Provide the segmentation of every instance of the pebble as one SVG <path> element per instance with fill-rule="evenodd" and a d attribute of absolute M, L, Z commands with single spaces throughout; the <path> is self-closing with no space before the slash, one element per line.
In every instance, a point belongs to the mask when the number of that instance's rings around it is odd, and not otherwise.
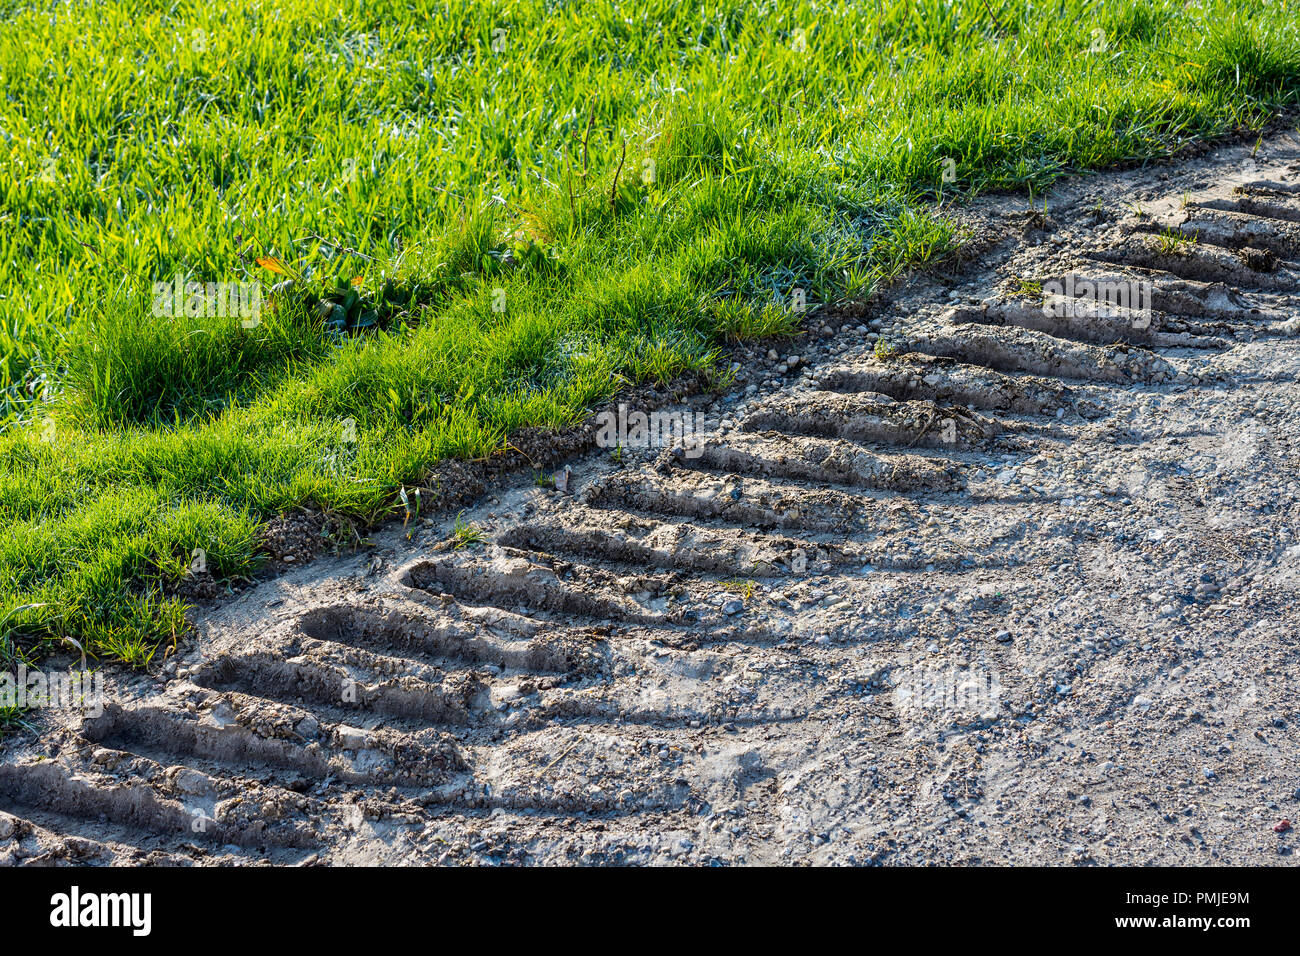
<path fill-rule="evenodd" d="M 194 795 L 208 794 L 216 791 L 215 782 L 208 776 L 196 770 L 186 767 L 176 774 L 173 783 L 176 790 L 182 793 Z"/>
<path fill-rule="evenodd" d="M 361 750 L 367 748 L 369 741 L 369 735 L 364 730 L 343 725 L 339 725 L 336 729 L 338 744 L 342 749 L 351 750 Z"/>

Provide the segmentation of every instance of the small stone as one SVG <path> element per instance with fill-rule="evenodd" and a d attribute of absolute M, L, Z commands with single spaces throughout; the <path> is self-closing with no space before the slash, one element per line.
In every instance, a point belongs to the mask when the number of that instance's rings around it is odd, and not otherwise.
<path fill-rule="evenodd" d="M 200 795 L 216 793 L 216 783 L 208 776 L 196 770 L 189 768 L 183 768 L 176 775 L 173 781 L 173 785 L 178 792 L 194 795 Z"/>
<path fill-rule="evenodd" d="M 733 599 L 724 603 L 721 608 L 722 613 L 729 616 L 733 616 L 740 613 L 744 608 L 743 602 L 739 600 Z"/>
<path fill-rule="evenodd" d="M 336 733 L 339 747 L 346 750 L 365 750 L 369 743 L 369 734 L 364 730 L 343 725 L 339 725 L 336 729 Z"/>
<path fill-rule="evenodd" d="M 995 640 L 1001 643 L 1008 643 L 1012 641 L 1012 636 L 1010 632 L 1006 630 L 998 632 L 995 636 Z"/>

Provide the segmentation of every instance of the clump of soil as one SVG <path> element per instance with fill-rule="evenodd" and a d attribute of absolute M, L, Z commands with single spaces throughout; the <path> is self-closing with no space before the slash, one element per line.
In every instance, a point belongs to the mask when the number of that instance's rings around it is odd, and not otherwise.
<path fill-rule="evenodd" d="M 433 503 L 435 511 L 447 511 L 465 507 L 477 500 L 486 492 L 487 469 L 482 462 L 474 462 L 452 459 L 442 461 L 435 468 L 430 480 L 437 493 Z"/>
<path fill-rule="evenodd" d="M 1245 265 L 1254 272 L 1263 273 L 1270 273 L 1276 271 L 1278 264 L 1278 257 L 1270 251 L 1251 247 L 1240 250 L 1240 256 Z"/>
<path fill-rule="evenodd" d="M 167 592 L 173 596 L 189 601 L 204 601 L 213 600 L 223 592 L 223 586 L 218 583 L 210 571 L 192 572 L 184 578 L 166 588 Z"/>
<path fill-rule="evenodd" d="M 283 570 L 286 566 L 303 564 L 311 560 L 320 550 L 328 519 L 319 508 L 304 506 L 272 519 L 263 526 L 261 545 L 264 552 L 270 557 L 273 570 Z"/>

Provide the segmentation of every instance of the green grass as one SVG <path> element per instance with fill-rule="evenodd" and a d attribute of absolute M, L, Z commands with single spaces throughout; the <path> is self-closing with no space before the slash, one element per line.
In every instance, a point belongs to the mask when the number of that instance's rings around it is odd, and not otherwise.
<path fill-rule="evenodd" d="M 485 533 L 477 526 L 464 520 L 463 512 L 456 517 L 450 538 L 452 550 L 460 550 L 479 546 L 486 541 Z"/>
<path fill-rule="evenodd" d="M 362 522 L 407 514 L 436 497 L 429 470 L 442 457 L 492 454 L 518 426 L 570 424 L 623 385 L 716 369 L 727 342 L 797 329 L 796 288 L 810 305 L 863 296 L 901 272 L 946 255 L 956 238 L 932 202 L 994 188 L 1040 189 L 1066 171 L 1168 154 L 1192 139 L 1258 127 L 1300 90 L 1300 18 L 1288 3 L 887 0 L 882 4 L 657 0 L 629 4 L 447 0 L 72 2 L 0 3 L 0 406 L 0 661 L 73 637 L 98 656 L 141 664 L 186 626 L 178 587 L 196 547 L 222 582 L 257 571 L 259 522 L 307 501 Z M 152 315 L 153 284 L 182 281 L 267 283 L 261 322 Z"/>
<path fill-rule="evenodd" d="M 738 594 L 747 601 L 752 599 L 757 589 L 757 582 L 751 579 L 734 579 L 722 581 L 722 586 L 724 590 Z"/>
<path fill-rule="evenodd" d="M 33 729 L 27 718 L 25 710 L 12 706 L 0 706 L 0 739 L 8 733 Z"/>

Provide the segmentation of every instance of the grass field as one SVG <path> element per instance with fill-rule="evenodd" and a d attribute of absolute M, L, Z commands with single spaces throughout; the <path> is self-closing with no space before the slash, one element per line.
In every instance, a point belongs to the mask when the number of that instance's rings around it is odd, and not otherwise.
<path fill-rule="evenodd" d="M 165 586 L 182 578 L 197 547 L 218 579 L 232 581 L 257 569 L 259 523 L 305 501 L 366 522 L 399 512 L 400 489 L 421 486 L 440 457 L 492 454 L 519 425 L 571 423 L 622 385 L 719 367 L 719 350 L 730 338 L 787 333 L 798 324 L 794 289 L 816 303 L 865 297 L 880 283 L 947 253 L 957 240 L 933 202 L 993 188 L 1041 188 L 1066 171 L 1168 154 L 1192 139 L 1257 128 L 1300 94 L 1300 16 L 1290 3 L 976 0 L 845 3 L 649 0 L 636 4 L 469 0 L 74 2 L 0 3 L 0 268 L 0 664 L 70 638 L 101 659 L 141 664 L 184 627 L 184 607 Z M 260 283 L 265 298 L 255 324 L 236 314 L 157 314 L 157 283 Z"/>

